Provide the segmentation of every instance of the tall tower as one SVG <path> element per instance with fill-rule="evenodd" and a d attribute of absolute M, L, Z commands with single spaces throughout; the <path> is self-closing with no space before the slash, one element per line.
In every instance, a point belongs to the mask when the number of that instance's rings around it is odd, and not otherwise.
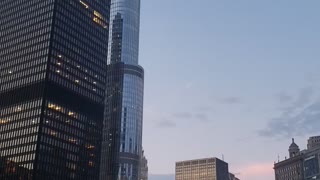
<path fill-rule="evenodd" d="M 140 175 L 140 162 L 142 151 L 143 102 L 144 75 L 144 71 L 142 67 L 138 65 L 139 39 L 140 13 L 140 0 L 111 0 L 110 24 L 108 52 L 107 81 L 105 118 L 103 130 L 103 134 L 102 161 L 100 173 L 100 180 L 114 180 L 118 179 L 133 180 L 138 180 Z"/>
<path fill-rule="evenodd" d="M 66 180 L 72 179 L 83 180 L 94 180 L 98 179 L 100 161 L 106 78 L 108 31 L 108 26 L 111 0 L 0 0 L 0 7 L 0 133 L 0 179 L 13 180 L 19 179 L 28 180 L 51 180 L 55 179 Z"/>

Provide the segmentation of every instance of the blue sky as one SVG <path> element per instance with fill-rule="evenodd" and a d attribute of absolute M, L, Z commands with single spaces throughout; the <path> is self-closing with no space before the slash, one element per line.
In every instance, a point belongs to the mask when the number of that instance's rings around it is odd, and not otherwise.
<path fill-rule="evenodd" d="M 175 161 L 215 156 L 220 157 L 224 154 L 232 172 L 241 173 L 240 178 L 250 180 L 268 180 L 273 179 L 272 165 L 279 155 L 283 160 L 293 136 L 302 149 L 306 147 L 306 141 L 309 136 L 319 134 L 320 102 L 319 89 L 320 71 L 320 35 L 319 12 L 320 1 L 282 0 L 200 0 L 196 1 L 188 0 L 142 0 L 141 9 L 140 54 L 140 63 L 145 69 L 144 132 L 143 144 L 149 160 L 149 170 L 151 174 L 173 174 Z"/>

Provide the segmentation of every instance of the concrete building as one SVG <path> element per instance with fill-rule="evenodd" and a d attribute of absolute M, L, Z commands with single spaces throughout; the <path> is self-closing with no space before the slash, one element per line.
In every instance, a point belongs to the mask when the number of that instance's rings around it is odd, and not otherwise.
<path fill-rule="evenodd" d="M 308 143 L 307 148 L 310 150 L 314 148 L 316 148 L 320 146 L 320 136 L 312 136 L 314 137 L 310 137 L 308 140 Z"/>
<path fill-rule="evenodd" d="M 184 161 L 176 162 L 175 176 L 175 180 L 229 180 L 229 178 L 228 163 L 225 162 L 217 158 L 206 158 L 204 159 L 200 159 Z"/>
<path fill-rule="evenodd" d="M 144 154 L 144 151 L 142 151 L 142 154 L 140 164 L 140 180 L 148 180 L 148 161 Z"/>
<path fill-rule="evenodd" d="M 320 165 L 319 161 L 320 155 L 320 150 L 319 136 L 310 137 L 308 141 L 308 149 L 300 151 L 299 146 L 292 139 L 292 143 L 289 148 L 289 158 L 277 163 L 276 162 L 274 166 L 275 174 L 275 180 L 320 180 Z"/>

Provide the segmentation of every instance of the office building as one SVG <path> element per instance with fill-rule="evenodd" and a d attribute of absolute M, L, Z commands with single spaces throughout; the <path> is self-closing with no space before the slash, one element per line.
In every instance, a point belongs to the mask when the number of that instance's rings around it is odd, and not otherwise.
<path fill-rule="evenodd" d="M 201 180 L 229 180 L 229 176 L 228 163 L 225 162 L 217 158 L 208 158 L 204 159 L 200 159 L 184 161 L 176 162 L 175 175 L 175 180 L 196 180 L 194 179 Z"/>
<path fill-rule="evenodd" d="M 313 180 L 320 179 L 320 167 L 319 163 L 320 153 L 320 147 L 318 141 L 319 137 L 310 137 L 308 141 L 308 148 L 304 150 L 300 151 L 299 146 L 292 139 L 292 143 L 289 148 L 289 157 L 282 161 L 278 161 L 278 162 L 274 164 L 275 176 L 275 180 Z"/>
<path fill-rule="evenodd" d="M 140 164 L 140 180 L 148 180 L 148 161 L 144 154 L 144 151 L 142 151 L 142 154 Z"/>
<path fill-rule="evenodd" d="M 104 102 L 105 97 L 108 33 L 108 22 L 110 10 L 110 0 L 0 0 L 0 7 L 1 16 L 0 21 L 0 138 L 0 179 L 11 180 L 21 179 L 26 180 L 47 180 L 60 179 L 94 180 L 98 179 L 101 149 Z"/>
<path fill-rule="evenodd" d="M 139 41 L 140 13 L 140 0 L 111 0 L 110 24 L 108 54 L 106 104 L 105 118 L 103 130 L 103 143 L 100 176 L 100 180 L 122 179 L 131 180 L 139 180 L 140 172 L 140 161 L 142 153 L 143 99 L 144 77 L 144 70 L 138 63 Z"/>
<path fill-rule="evenodd" d="M 320 146 L 320 136 L 312 136 L 314 137 L 310 137 L 308 140 L 307 148 L 310 149 L 316 148 Z"/>
<path fill-rule="evenodd" d="M 274 164 L 275 175 L 275 179 L 278 180 L 285 180 L 289 179 L 294 180 L 303 180 L 304 175 L 303 174 L 303 157 L 301 152 L 300 154 L 300 149 L 298 145 L 294 142 L 294 139 L 292 139 L 292 142 L 290 146 L 289 147 L 289 158 L 286 158 L 285 160 Z"/>

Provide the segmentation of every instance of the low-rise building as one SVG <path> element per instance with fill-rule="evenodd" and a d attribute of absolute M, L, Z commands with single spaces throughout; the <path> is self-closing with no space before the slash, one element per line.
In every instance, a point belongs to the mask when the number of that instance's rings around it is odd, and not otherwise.
<path fill-rule="evenodd" d="M 320 156 L 320 139 L 319 135 L 314 137 L 310 137 L 308 141 L 308 145 L 306 150 L 300 151 L 299 147 L 292 138 L 292 143 L 289 148 L 289 157 L 282 161 L 278 161 L 278 162 L 274 164 L 275 176 L 275 180 L 320 180 L 320 160 L 319 162 Z"/>
<path fill-rule="evenodd" d="M 178 180 L 229 180 L 229 176 L 228 163 L 225 162 L 217 158 L 206 158 L 204 159 L 199 159 L 184 161 L 176 162 L 175 179 Z"/>

